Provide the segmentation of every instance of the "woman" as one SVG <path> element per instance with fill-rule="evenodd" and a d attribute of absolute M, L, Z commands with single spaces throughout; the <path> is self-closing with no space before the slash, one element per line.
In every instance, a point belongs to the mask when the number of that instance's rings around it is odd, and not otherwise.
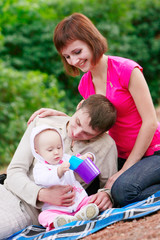
<path fill-rule="evenodd" d="M 110 178 L 106 184 L 106 188 L 111 188 L 112 193 L 115 203 L 122 205 L 141 200 L 160 190 L 160 123 L 158 123 L 155 111 L 147 84 L 143 75 L 141 66 L 134 61 L 124 58 L 104 55 L 108 48 L 106 39 L 100 33 L 90 20 L 82 14 L 75 13 L 60 22 L 57 26 L 54 33 L 54 43 L 62 59 L 67 73 L 73 76 L 79 75 L 79 70 L 86 73 L 82 77 L 78 88 L 80 93 L 84 99 L 88 98 L 91 94 L 101 94 L 106 96 L 114 105 L 117 109 L 117 120 L 114 126 L 110 129 L 109 133 L 116 143 L 118 151 L 118 167 L 119 171 Z M 46 115 L 51 113 L 44 112 Z"/>

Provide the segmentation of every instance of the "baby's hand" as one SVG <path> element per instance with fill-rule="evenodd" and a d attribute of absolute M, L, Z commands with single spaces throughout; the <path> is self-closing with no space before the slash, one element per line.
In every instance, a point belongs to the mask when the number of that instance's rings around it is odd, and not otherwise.
<path fill-rule="evenodd" d="M 91 153 L 87 153 L 85 154 L 80 156 L 81 159 L 84 160 L 87 158 L 90 158 L 93 162 L 94 158 L 93 155 Z"/>
<path fill-rule="evenodd" d="M 63 176 L 65 172 L 69 170 L 70 164 L 69 162 L 64 162 L 58 167 L 57 172 L 60 179 L 62 176 Z"/>
<path fill-rule="evenodd" d="M 64 172 L 68 171 L 70 166 L 70 163 L 68 162 L 63 162 L 60 166 Z"/>

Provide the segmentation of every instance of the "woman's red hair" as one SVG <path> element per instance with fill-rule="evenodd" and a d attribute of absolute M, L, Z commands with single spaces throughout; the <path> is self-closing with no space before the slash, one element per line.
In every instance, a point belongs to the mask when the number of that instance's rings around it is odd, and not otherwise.
<path fill-rule="evenodd" d="M 62 55 L 61 52 L 63 48 L 67 46 L 67 44 L 73 42 L 71 41 L 79 40 L 84 41 L 89 46 L 92 51 L 93 55 L 92 64 L 94 65 L 98 62 L 101 57 L 108 49 L 107 41 L 98 30 L 94 25 L 85 15 L 78 13 L 74 13 L 68 17 L 64 18 L 56 27 L 54 33 L 54 37 L 53 39 L 55 46 L 61 57 L 66 71 L 69 75 L 74 76 L 79 75 L 79 69 L 75 67 L 68 64 L 66 60 Z"/>

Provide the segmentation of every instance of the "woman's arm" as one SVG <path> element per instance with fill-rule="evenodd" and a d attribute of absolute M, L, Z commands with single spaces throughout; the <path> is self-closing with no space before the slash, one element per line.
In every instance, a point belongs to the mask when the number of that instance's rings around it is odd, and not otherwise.
<path fill-rule="evenodd" d="M 149 146 L 153 138 L 155 132 L 158 126 L 158 122 L 157 119 L 156 114 L 148 87 L 145 79 L 143 75 L 139 69 L 135 68 L 132 72 L 129 84 L 129 90 L 133 98 L 137 108 L 142 120 L 142 124 L 140 130 L 133 148 L 131 152 L 122 169 L 111 177 L 108 181 L 106 185 L 107 188 L 111 188 L 114 182 L 120 175 L 143 157 Z"/>
<path fill-rule="evenodd" d="M 49 116 L 66 116 L 68 115 L 60 111 L 48 108 L 42 108 L 38 110 L 33 113 L 29 119 L 27 123 L 28 125 L 34 120 L 36 116 L 40 116 L 38 117 L 43 118 Z M 77 109 L 78 110 L 84 100 L 85 99 L 81 100 L 77 106 L 76 110 Z"/>
<path fill-rule="evenodd" d="M 143 157 L 149 146 L 153 138 L 155 132 L 158 126 L 158 122 L 155 110 L 153 104 L 149 89 L 143 75 L 139 69 L 135 68 L 132 73 L 131 76 L 129 86 L 129 90 L 133 98 L 136 105 L 138 111 L 142 119 L 142 124 L 138 135 L 134 146 L 125 164 L 124 165 L 123 170 L 125 170 L 132 166 L 133 164 L 137 162 Z"/>
<path fill-rule="evenodd" d="M 138 135 L 134 146 L 128 158 L 123 167 L 124 172 L 126 170 L 141 159 L 144 155 L 148 148 L 153 138 L 155 132 L 158 126 L 158 121 L 156 115 L 156 114 L 148 87 L 145 79 L 143 75 L 139 69 L 135 68 L 132 72 L 129 85 L 129 90 L 133 98 L 137 108 L 142 120 L 142 124 Z"/>
<path fill-rule="evenodd" d="M 83 98 L 78 104 L 76 108 L 77 111 L 81 106 L 84 100 Z"/>
<path fill-rule="evenodd" d="M 66 114 L 60 111 L 54 110 L 55 109 L 46 108 L 42 108 L 38 110 L 33 113 L 29 119 L 27 123 L 28 125 L 34 120 L 36 116 L 40 116 L 38 117 L 43 118 L 49 116 L 67 116 Z"/>

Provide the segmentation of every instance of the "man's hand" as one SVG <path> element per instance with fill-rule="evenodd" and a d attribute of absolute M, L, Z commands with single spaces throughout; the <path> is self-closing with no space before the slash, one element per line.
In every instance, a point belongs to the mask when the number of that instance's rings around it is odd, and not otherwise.
<path fill-rule="evenodd" d="M 46 108 L 42 108 L 38 110 L 33 113 L 29 119 L 27 123 L 28 125 L 33 121 L 35 117 L 39 115 L 40 118 L 43 118 L 49 116 L 67 116 L 66 114 L 60 111 L 54 110 L 55 109 Z"/>
<path fill-rule="evenodd" d="M 99 192 L 95 194 L 94 194 L 89 202 L 90 203 L 95 203 L 98 207 L 100 211 L 103 211 L 109 208 L 112 208 L 113 204 L 112 203 L 109 195 L 105 192 Z"/>
<path fill-rule="evenodd" d="M 124 171 L 122 169 L 116 173 L 109 178 L 105 186 L 105 188 L 110 189 L 111 189 L 113 185 L 116 180 Z"/>
<path fill-rule="evenodd" d="M 75 192 L 73 191 L 73 187 L 69 185 L 64 186 L 58 185 L 57 186 L 53 186 L 49 188 L 44 188 L 40 189 L 37 199 L 42 202 L 46 202 L 52 205 L 61 206 L 66 206 L 64 207 L 72 206 L 74 204 Z"/>

